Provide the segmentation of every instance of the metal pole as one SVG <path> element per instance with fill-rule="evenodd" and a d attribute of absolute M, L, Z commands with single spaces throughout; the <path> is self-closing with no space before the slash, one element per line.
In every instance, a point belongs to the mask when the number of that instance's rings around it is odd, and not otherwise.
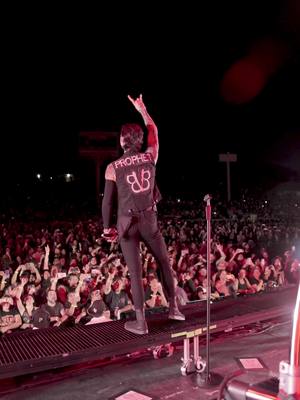
<path fill-rule="evenodd" d="M 227 184 L 227 201 L 230 202 L 231 200 L 231 182 L 230 163 L 232 162 L 236 162 L 237 160 L 237 155 L 232 153 L 227 152 L 226 154 L 219 154 L 219 161 L 222 162 L 226 162 L 226 166 Z"/>
<path fill-rule="evenodd" d="M 184 361 L 185 363 L 189 363 L 190 359 L 190 342 L 188 338 L 185 338 L 184 341 Z"/>
<path fill-rule="evenodd" d="M 208 193 L 204 198 L 204 200 L 207 204 L 206 205 L 207 234 L 207 296 L 207 309 L 206 332 L 206 362 L 200 361 L 200 355 L 198 364 L 196 368 L 198 370 L 196 376 L 196 380 L 199 387 L 207 387 L 219 386 L 223 379 L 223 378 L 220 374 L 210 372 L 210 313 L 211 291 L 211 263 L 210 259 L 211 247 L 211 207 L 210 203 L 211 197 Z M 194 350 L 197 355 L 199 355 L 199 350 L 197 351 Z M 194 341 L 194 345 L 197 346 L 197 341 Z"/>
<path fill-rule="evenodd" d="M 230 202 L 231 200 L 231 189 L 230 172 L 230 162 L 228 159 L 226 163 L 227 169 L 227 201 Z"/>
<path fill-rule="evenodd" d="M 197 363 L 199 359 L 199 337 L 198 335 L 194 337 L 194 361 Z"/>
<path fill-rule="evenodd" d="M 207 383 L 210 379 L 210 309 L 211 287 L 211 265 L 210 261 L 211 245 L 211 208 L 210 201 L 211 197 L 207 194 L 203 200 L 207 202 L 206 209 L 207 231 L 207 321 L 206 344 L 206 372 L 205 379 Z"/>

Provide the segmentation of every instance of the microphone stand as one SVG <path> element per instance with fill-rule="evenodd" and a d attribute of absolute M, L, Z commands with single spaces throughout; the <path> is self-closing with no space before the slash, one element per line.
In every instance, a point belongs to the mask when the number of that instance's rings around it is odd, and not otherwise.
<path fill-rule="evenodd" d="M 206 335 L 206 362 L 204 363 L 204 367 L 198 375 L 197 381 L 198 385 L 202 387 L 210 387 L 219 385 L 222 382 L 223 378 L 221 375 L 214 373 L 210 373 L 210 313 L 211 291 L 211 264 L 210 260 L 211 248 L 211 203 L 210 205 L 211 196 L 208 194 L 203 198 L 206 203 L 206 210 L 207 232 L 207 292 L 207 306 Z"/>

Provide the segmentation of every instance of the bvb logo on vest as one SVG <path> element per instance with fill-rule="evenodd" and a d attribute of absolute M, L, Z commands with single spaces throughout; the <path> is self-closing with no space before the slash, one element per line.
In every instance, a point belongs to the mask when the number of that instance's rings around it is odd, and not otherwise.
<path fill-rule="evenodd" d="M 131 190 L 135 193 L 140 193 L 149 190 L 150 186 L 150 181 L 151 175 L 150 170 L 146 170 L 142 169 L 140 175 L 140 177 L 138 177 L 136 172 L 134 171 L 130 174 L 126 176 L 127 181 L 130 185 L 131 186 Z"/>

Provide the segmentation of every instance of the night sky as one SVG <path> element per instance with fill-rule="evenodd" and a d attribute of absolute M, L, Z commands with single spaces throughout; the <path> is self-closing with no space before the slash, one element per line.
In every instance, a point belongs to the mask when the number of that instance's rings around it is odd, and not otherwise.
<path fill-rule="evenodd" d="M 33 174 L 40 171 L 47 174 L 78 170 L 77 145 L 80 130 L 119 130 L 123 122 L 143 122 L 127 99 L 127 93 L 136 96 L 142 93 L 148 110 L 158 125 L 161 145 L 158 167 L 158 179 L 167 192 L 176 185 L 179 191 L 191 186 L 200 190 L 216 188 L 225 177 L 225 166 L 218 163 L 218 154 L 222 152 L 237 152 L 239 162 L 232 168 L 237 185 L 255 185 L 256 180 L 300 180 L 300 65 L 299 60 L 300 38 L 300 16 L 298 0 L 266 1 L 230 1 L 224 2 L 212 2 L 208 7 L 201 3 L 192 5 L 179 3 L 167 6 L 143 3 L 143 8 L 125 5 L 109 10 L 72 10 L 63 15 L 57 12 L 46 21 L 44 16 L 33 21 L 14 21 L 18 34 L 12 35 L 8 32 L 3 50 L 2 95 L 1 176 L 14 180 L 18 174 Z M 266 78 L 251 99 L 230 100 L 230 88 L 224 89 L 224 77 L 233 65 L 253 52 L 265 41 L 280 49 L 278 55 L 283 59 Z M 249 76 L 247 87 L 257 86 L 257 79 Z"/>

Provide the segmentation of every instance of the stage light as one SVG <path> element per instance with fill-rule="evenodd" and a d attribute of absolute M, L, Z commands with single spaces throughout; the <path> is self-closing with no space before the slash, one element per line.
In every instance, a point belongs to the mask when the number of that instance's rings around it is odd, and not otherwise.
<path fill-rule="evenodd" d="M 65 174 L 65 180 L 68 182 L 70 182 L 74 179 L 74 175 L 69 173 Z"/>

